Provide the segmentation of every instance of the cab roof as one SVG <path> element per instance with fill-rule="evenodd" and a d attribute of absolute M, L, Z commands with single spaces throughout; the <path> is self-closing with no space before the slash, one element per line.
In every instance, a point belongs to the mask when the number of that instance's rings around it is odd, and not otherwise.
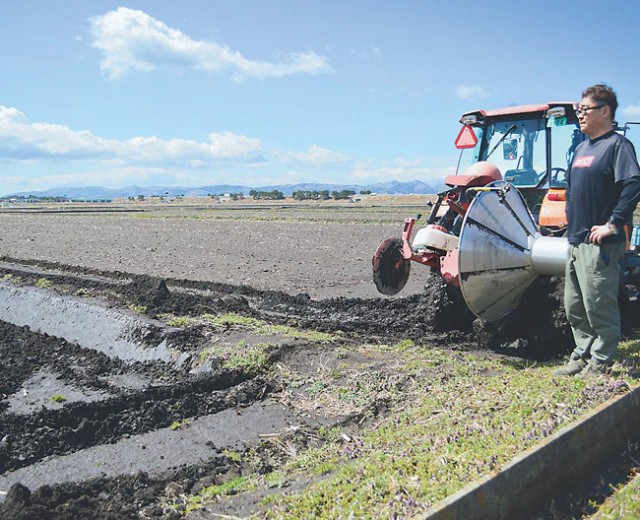
<path fill-rule="evenodd" d="M 570 101 L 560 101 L 558 102 L 552 102 L 541 104 L 536 104 L 513 106 L 489 110 L 476 110 L 464 113 L 461 118 L 461 122 L 467 116 L 472 115 L 476 115 L 479 121 L 490 119 L 509 119 L 514 116 L 533 117 L 544 114 L 549 109 L 555 107 L 565 107 L 569 116 L 573 115 L 575 118 L 575 111 L 578 103 Z"/>

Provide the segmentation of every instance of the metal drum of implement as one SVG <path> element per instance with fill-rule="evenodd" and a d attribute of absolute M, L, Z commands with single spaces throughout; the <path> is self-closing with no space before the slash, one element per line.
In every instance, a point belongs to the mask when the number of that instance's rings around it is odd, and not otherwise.
<path fill-rule="evenodd" d="M 495 321 L 507 315 L 516 308 L 523 294 L 539 275 L 556 275 L 564 272 L 568 251 L 568 241 L 564 238 L 542 236 L 520 192 L 508 183 L 499 187 L 479 188 L 465 215 L 461 230 L 459 244 L 459 258 L 460 288 L 467 305 L 475 315 L 489 321 Z"/>

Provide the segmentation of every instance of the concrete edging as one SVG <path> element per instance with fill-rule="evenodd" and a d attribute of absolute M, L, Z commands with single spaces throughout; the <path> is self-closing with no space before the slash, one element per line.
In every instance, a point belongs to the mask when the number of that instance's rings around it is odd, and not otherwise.
<path fill-rule="evenodd" d="M 467 486 L 439 503 L 425 516 L 423 520 L 493 520 L 518 518 L 543 506 L 551 497 L 559 495 L 575 483 L 577 476 L 588 471 L 604 461 L 606 457 L 625 448 L 629 439 L 637 437 L 640 432 L 640 387 L 636 387 L 629 392 L 600 405 L 576 423 L 566 427 L 516 457 L 500 470 Z"/>

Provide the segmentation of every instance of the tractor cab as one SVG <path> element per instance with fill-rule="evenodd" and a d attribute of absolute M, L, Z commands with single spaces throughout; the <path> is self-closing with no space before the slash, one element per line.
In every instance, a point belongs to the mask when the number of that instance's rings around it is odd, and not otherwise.
<path fill-rule="evenodd" d="M 460 119 L 464 130 L 473 132 L 475 137 L 455 144 L 462 149 L 457 172 L 464 172 L 473 164 L 479 161 L 489 161 L 500 170 L 504 181 L 518 188 L 523 195 L 535 219 L 542 227 L 560 230 L 566 226 L 564 211 L 564 189 L 566 185 L 565 176 L 576 147 L 584 138 L 579 126 L 573 102 L 557 102 L 552 103 L 509 107 L 495 110 L 478 110 L 466 113 Z"/>

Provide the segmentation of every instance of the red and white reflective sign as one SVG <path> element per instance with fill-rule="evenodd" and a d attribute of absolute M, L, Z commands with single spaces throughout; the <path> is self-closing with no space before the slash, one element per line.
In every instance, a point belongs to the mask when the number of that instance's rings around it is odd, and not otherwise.
<path fill-rule="evenodd" d="M 478 140 L 474 132 L 472 127 L 468 125 L 464 125 L 458 135 L 456 139 L 455 144 L 456 148 L 461 149 L 473 148 L 477 145 Z"/>

